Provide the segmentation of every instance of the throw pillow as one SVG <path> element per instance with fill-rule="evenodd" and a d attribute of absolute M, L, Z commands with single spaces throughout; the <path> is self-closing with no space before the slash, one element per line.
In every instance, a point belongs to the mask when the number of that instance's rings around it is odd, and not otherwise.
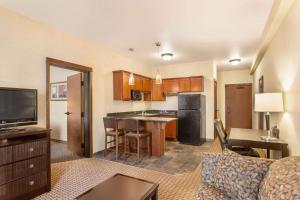
<path fill-rule="evenodd" d="M 274 162 L 271 160 L 245 157 L 238 154 L 227 149 L 225 149 L 223 155 L 221 159 L 218 163 L 216 174 L 215 174 L 213 186 L 223 192 L 228 196 L 233 199 L 242 200 L 253 200 L 257 199 L 260 184 L 268 170 L 270 165 Z"/>
<path fill-rule="evenodd" d="M 259 195 L 259 199 L 262 200 L 292 199 L 300 199 L 300 156 L 289 157 L 285 158 L 275 161 L 270 168 L 262 184 Z"/>

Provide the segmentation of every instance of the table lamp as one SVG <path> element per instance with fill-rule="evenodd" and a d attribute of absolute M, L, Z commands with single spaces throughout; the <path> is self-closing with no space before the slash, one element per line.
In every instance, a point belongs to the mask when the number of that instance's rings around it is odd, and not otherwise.
<path fill-rule="evenodd" d="M 270 125 L 270 113 L 273 112 L 282 112 L 284 111 L 283 104 L 283 97 L 282 93 L 257 93 L 259 94 L 255 94 L 255 112 L 262 112 L 266 113 L 265 116 L 266 122 L 267 136 L 262 136 L 262 139 L 267 141 L 277 139 L 277 138 L 271 136 Z"/>

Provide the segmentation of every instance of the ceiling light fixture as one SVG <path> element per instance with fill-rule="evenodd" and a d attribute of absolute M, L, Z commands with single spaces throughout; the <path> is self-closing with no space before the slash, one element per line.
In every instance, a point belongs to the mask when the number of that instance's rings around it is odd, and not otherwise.
<path fill-rule="evenodd" d="M 161 54 L 162 59 L 166 61 L 170 61 L 173 57 L 173 54 L 171 53 L 165 53 Z"/>
<path fill-rule="evenodd" d="M 130 73 L 129 80 L 129 85 L 134 85 L 134 77 L 133 73 Z"/>
<path fill-rule="evenodd" d="M 241 59 L 239 58 L 235 59 L 230 59 L 229 62 L 230 64 L 236 66 L 234 65 L 238 65 L 241 61 Z"/>

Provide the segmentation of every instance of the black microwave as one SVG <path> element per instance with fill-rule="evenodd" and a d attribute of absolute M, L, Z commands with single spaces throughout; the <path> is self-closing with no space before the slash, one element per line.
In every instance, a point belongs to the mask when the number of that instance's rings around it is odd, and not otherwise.
<path fill-rule="evenodd" d="M 141 91 L 137 90 L 131 90 L 131 100 L 135 101 L 139 101 L 142 100 L 142 95 Z"/>

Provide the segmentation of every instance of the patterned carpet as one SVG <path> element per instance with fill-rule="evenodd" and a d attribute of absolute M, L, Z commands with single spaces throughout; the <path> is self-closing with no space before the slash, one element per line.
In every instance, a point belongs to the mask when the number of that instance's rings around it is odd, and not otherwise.
<path fill-rule="evenodd" d="M 48 193 L 46 193 L 36 198 L 38 200 L 55 200 L 53 199 L 64 200 L 73 199 L 117 173 L 120 173 L 158 183 L 159 184 L 158 197 L 159 200 L 193 200 L 200 185 L 200 164 L 194 171 L 187 173 L 173 175 L 147 169 L 126 165 L 124 164 L 97 158 L 89 158 L 87 159 L 82 159 L 57 163 L 52 164 L 51 168 L 52 170 L 52 178 L 51 176 L 52 190 Z M 216 152 L 220 151 L 220 145 L 215 141 L 209 150 Z"/>
<path fill-rule="evenodd" d="M 158 196 L 160 200 L 188 200 L 193 199 L 199 186 L 200 176 L 200 167 L 198 166 L 194 172 L 178 175 L 172 175 L 150 170 L 127 165 L 111 161 L 104 160 L 96 158 L 88 158 L 52 164 L 52 188 L 51 192 L 43 194 L 35 199 L 46 200 L 58 199 L 62 200 L 73 199 L 98 184 L 117 173 L 120 173 L 158 183 L 159 185 Z"/>

